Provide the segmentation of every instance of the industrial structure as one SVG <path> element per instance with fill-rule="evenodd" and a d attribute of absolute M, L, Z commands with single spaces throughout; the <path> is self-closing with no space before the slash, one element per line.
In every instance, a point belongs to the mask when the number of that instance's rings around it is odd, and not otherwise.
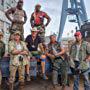
<path fill-rule="evenodd" d="M 72 23 L 73 23 L 73 22 L 78 24 L 78 27 L 77 27 L 80 31 L 81 26 L 88 21 L 87 16 L 86 10 L 85 7 L 84 0 L 63 0 L 62 9 L 61 16 L 60 25 L 58 37 L 58 41 L 60 41 L 60 39 L 62 36 L 64 29 L 65 23 L 68 15 L 69 16 L 71 17 L 69 19 L 71 20 L 67 20 Z"/>
<path fill-rule="evenodd" d="M 10 23 L 8 19 L 7 19 L 5 15 L 5 11 L 13 6 L 13 7 L 16 6 L 18 0 L 0 0 L 0 31 L 1 29 L 4 34 L 4 41 L 6 45 L 6 52 L 8 50 L 7 46 L 9 37 L 9 31 Z"/>

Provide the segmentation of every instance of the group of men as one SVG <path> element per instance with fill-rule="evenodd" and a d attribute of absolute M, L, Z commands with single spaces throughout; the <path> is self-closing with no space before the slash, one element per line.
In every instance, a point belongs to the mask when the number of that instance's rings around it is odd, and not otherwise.
<path fill-rule="evenodd" d="M 58 42 L 57 43 L 56 34 L 50 35 L 50 41 L 48 45 L 45 45 L 45 29 L 48 25 L 51 19 L 50 18 L 46 13 L 40 10 L 41 6 L 42 5 L 38 4 L 35 6 L 35 10 L 32 14 L 30 19 L 31 27 L 32 27 L 31 31 L 31 35 L 28 35 L 24 41 L 24 29 L 23 27 L 27 20 L 27 16 L 25 11 L 23 9 L 23 0 L 19 0 L 16 7 L 12 8 L 6 11 L 6 16 L 12 23 L 10 30 L 10 35 L 11 33 L 9 44 L 10 63 L 10 70 L 9 89 L 12 90 L 13 90 L 13 85 L 15 77 L 16 72 L 17 68 L 19 72 L 19 78 L 20 86 L 23 86 L 24 84 L 24 80 L 25 66 L 26 68 L 26 77 L 27 81 L 30 81 L 30 71 L 29 73 L 30 65 L 30 57 L 32 57 L 32 59 L 40 59 L 41 64 L 42 76 L 43 79 L 47 80 L 48 78 L 45 71 L 45 67 L 46 61 L 48 58 L 51 60 L 52 64 L 52 81 L 55 88 L 57 88 L 59 84 L 58 81 L 58 77 L 60 73 L 61 76 L 62 90 L 65 90 L 65 86 L 67 85 L 68 75 L 68 67 L 70 67 L 72 72 L 74 76 L 74 86 L 73 90 L 79 90 L 79 77 L 81 73 L 84 77 L 84 84 L 85 90 L 90 90 L 90 84 L 88 75 L 89 71 L 89 67 L 87 63 L 89 62 L 90 58 L 90 44 L 87 42 L 82 40 L 82 35 L 80 31 L 76 32 L 74 36 L 75 36 L 76 41 L 75 42 L 71 47 L 69 56 L 67 56 L 66 51 L 64 48 L 65 47 Z M 4 33 L 0 32 L 0 61 L 1 61 L 5 53 L 5 45 L 2 40 L 3 34 Z M 44 22 L 45 17 L 47 19 L 47 23 L 45 25 Z M 27 59 L 25 63 L 24 56 L 26 57 L 27 55 Z M 38 46 L 40 49 L 40 51 L 38 51 Z M 70 56 L 69 60 L 68 61 L 68 57 Z M 1 74 L 1 69 L 0 71 L 0 76 Z M 1 86 L 1 82 L 0 84 Z M 12 36 L 14 37 L 11 37 Z"/>

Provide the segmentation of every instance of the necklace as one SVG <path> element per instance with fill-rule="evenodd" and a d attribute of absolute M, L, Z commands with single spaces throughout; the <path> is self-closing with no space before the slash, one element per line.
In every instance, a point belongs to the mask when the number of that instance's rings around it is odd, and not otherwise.
<path fill-rule="evenodd" d="M 35 38 L 32 37 L 32 48 L 33 48 L 37 47 L 34 45 Z"/>

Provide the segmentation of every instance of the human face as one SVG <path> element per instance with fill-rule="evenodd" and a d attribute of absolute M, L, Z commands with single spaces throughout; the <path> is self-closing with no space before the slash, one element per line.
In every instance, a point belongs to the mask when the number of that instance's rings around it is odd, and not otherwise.
<path fill-rule="evenodd" d="M 16 34 L 15 33 L 14 38 L 16 41 L 20 41 L 20 35 L 19 34 Z"/>
<path fill-rule="evenodd" d="M 79 35 L 75 36 L 76 41 L 79 42 L 82 40 L 82 35 Z"/>
<path fill-rule="evenodd" d="M 32 36 L 32 37 L 36 37 L 37 35 L 37 31 L 33 31 L 31 32 Z"/>
<path fill-rule="evenodd" d="M 21 0 L 20 3 L 19 1 L 17 5 L 18 9 L 22 10 L 23 4 L 23 2 Z"/>
<path fill-rule="evenodd" d="M 40 6 L 36 6 L 35 8 L 36 12 L 39 12 L 41 7 Z"/>
<path fill-rule="evenodd" d="M 56 42 L 56 36 L 51 36 L 50 39 L 51 42 L 54 43 Z"/>

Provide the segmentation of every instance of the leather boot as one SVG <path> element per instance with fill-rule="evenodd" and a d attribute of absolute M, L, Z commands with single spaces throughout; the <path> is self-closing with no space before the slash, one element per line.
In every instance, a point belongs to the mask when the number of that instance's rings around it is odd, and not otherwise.
<path fill-rule="evenodd" d="M 0 90 L 2 90 L 1 84 L 0 86 Z"/>
<path fill-rule="evenodd" d="M 14 90 L 13 87 L 13 83 L 9 83 L 9 90 Z"/>
<path fill-rule="evenodd" d="M 61 90 L 65 90 L 65 85 L 63 83 L 62 86 Z"/>
<path fill-rule="evenodd" d="M 26 76 L 26 80 L 27 82 L 31 81 L 30 76 L 28 73 Z"/>
<path fill-rule="evenodd" d="M 25 86 L 24 82 L 20 82 L 19 86 L 19 90 L 24 90 L 24 86 Z"/>

